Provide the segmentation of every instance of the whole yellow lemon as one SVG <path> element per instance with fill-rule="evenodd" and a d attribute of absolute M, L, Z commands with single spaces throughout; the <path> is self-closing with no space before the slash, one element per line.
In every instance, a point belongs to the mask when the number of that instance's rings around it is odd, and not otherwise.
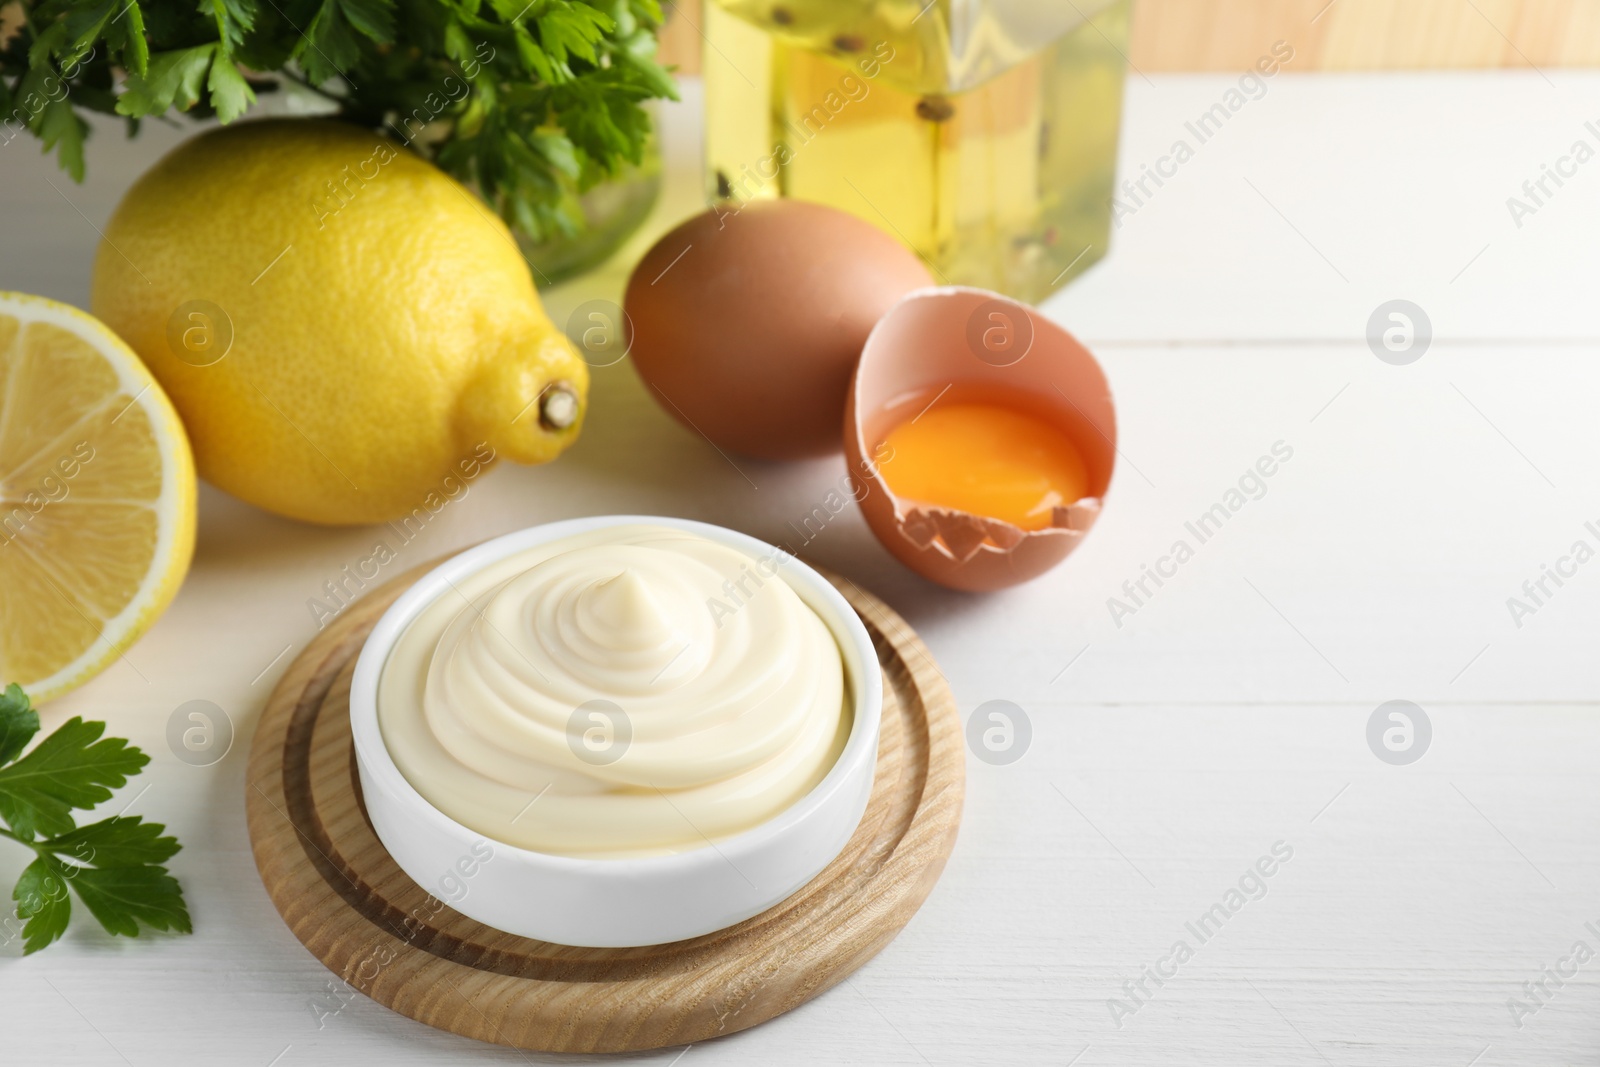
<path fill-rule="evenodd" d="M 542 309 L 527 267 L 505 225 L 461 184 L 391 140 L 348 124 L 300 119 L 242 123 L 203 134 L 178 147 L 133 185 L 107 225 L 93 271 L 92 310 L 136 351 L 172 400 L 188 431 L 200 475 L 220 488 L 268 510 L 312 522 L 343 524 L 392 520 L 459 492 L 459 485 L 501 456 L 529 464 L 551 460 L 575 440 L 587 402 L 588 367 Z"/>

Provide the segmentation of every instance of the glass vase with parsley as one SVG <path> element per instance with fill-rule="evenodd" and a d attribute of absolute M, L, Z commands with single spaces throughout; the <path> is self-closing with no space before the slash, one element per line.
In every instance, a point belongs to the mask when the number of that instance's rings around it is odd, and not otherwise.
<path fill-rule="evenodd" d="M 142 120 L 178 112 L 228 123 L 246 114 L 267 93 L 288 92 L 318 98 L 324 111 L 391 136 L 476 190 L 502 215 L 526 250 L 576 235 L 595 224 L 585 196 L 599 184 L 648 166 L 651 143 L 650 100 L 676 97 L 673 81 L 654 56 L 662 12 L 657 0 L 24 0 L 0 5 L 0 141 L 30 130 L 77 181 L 84 175 L 88 111 L 121 116 L 133 135 Z"/>

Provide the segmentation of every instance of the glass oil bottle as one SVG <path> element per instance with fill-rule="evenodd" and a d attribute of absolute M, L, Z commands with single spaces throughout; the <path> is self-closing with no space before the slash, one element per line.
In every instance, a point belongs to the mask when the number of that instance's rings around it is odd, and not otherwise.
<path fill-rule="evenodd" d="M 841 207 L 898 236 L 927 261 L 941 284 L 977 285 L 1036 302 L 1101 258 L 1108 250 L 1129 14 L 1128 0 L 707 0 L 703 64 L 707 106 L 708 196 L 731 210 L 756 198 L 790 196 Z"/>

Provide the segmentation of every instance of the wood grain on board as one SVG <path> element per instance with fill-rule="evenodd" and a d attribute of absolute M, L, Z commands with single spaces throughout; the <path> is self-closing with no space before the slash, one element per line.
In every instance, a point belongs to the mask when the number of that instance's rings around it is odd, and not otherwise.
<path fill-rule="evenodd" d="M 362 599 L 308 645 L 283 676 L 262 714 L 250 755 L 246 810 L 255 858 L 268 894 L 297 938 L 350 987 L 413 1019 L 457 1034 L 522 1049 L 571 1052 L 617 1052 L 689 1043 L 748 1028 L 796 1006 L 843 980 L 895 938 L 931 891 L 954 844 L 964 792 L 964 756 L 959 715 L 947 685 L 924 645 L 899 616 L 846 579 L 830 576 L 865 621 L 879 653 L 886 687 L 874 791 L 860 826 L 839 857 L 798 893 L 766 912 L 724 931 L 674 944 L 623 950 L 574 948 L 503 934 L 457 913 L 403 874 L 374 835 L 361 805 L 348 719 L 348 691 L 356 654 L 380 615 L 431 563 L 398 578 Z"/>

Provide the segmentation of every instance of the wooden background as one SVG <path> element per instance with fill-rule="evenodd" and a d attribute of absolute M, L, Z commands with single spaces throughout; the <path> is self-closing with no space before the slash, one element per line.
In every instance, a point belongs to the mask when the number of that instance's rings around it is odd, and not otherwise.
<path fill-rule="evenodd" d="M 1235 70 L 1252 65 L 1267 45 L 1282 38 L 1296 46 L 1295 71 L 1600 66 L 1600 0 L 1135 0 L 1130 62 L 1141 71 Z M 701 0 L 662 0 L 670 16 L 662 47 L 665 57 L 687 74 L 699 71 Z M 0 1 L 0 40 L 15 28 L 21 7 Z"/>
<path fill-rule="evenodd" d="M 1143 72 L 1233 70 L 1251 66 L 1270 43 L 1282 39 L 1296 46 L 1296 72 L 1423 68 L 1514 68 L 1600 65 L 1600 0 L 1134 0 L 1134 23 L 1129 59 Z M 699 69 L 698 0 L 663 3 L 671 15 L 664 45 L 665 55 L 688 73 Z"/>

